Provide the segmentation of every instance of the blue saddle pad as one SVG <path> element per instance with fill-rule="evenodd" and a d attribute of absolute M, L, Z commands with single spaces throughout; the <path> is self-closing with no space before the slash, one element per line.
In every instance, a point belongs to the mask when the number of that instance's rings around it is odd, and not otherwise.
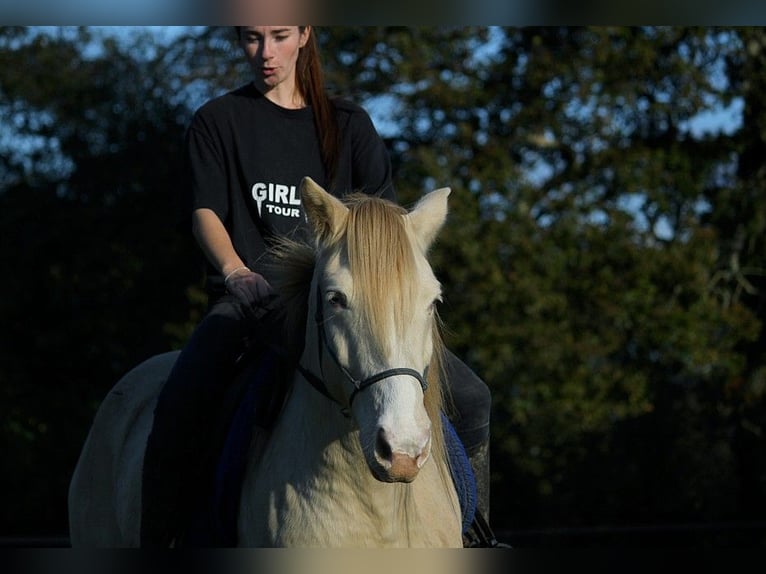
<path fill-rule="evenodd" d="M 474 519 L 477 502 L 477 489 L 475 476 L 463 444 L 449 419 L 442 412 L 442 420 L 444 429 L 445 443 L 450 464 L 451 473 L 461 507 L 462 521 L 462 532 L 465 533 L 470 527 Z"/>
<path fill-rule="evenodd" d="M 254 430 L 256 407 L 260 395 L 264 394 L 265 385 L 269 385 L 278 359 L 267 352 L 262 359 L 254 377 L 250 381 L 232 421 L 216 468 L 212 502 L 205 505 L 212 516 L 198 517 L 187 535 L 187 541 L 196 545 L 232 547 L 237 545 L 237 521 L 241 490 L 245 474 L 248 454 Z M 475 477 L 464 447 L 449 419 L 442 413 L 446 449 L 450 462 L 450 468 L 460 504 L 462 517 L 462 531 L 466 533 L 474 518 L 477 497 Z"/>

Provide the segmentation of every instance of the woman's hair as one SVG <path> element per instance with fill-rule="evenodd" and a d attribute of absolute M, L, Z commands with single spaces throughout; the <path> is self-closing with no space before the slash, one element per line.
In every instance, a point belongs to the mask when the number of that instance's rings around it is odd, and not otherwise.
<path fill-rule="evenodd" d="M 316 35 L 316 30 L 313 26 L 305 47 L 300 50 L 296 65 L 296 86 L 306 103 L 313 108 L 315 126 L 320 143 L 320 150 L 326 177 L 326 187 L 331 187 L 336 174 L 340 153 L 340 131 L 336 117 L 335 108 L 325 88 L 324 78 Z M 235 29 L 240 40 L 241 27 Z M 299 26 L 301 33 L 305 30 L 306 26 Z"/>

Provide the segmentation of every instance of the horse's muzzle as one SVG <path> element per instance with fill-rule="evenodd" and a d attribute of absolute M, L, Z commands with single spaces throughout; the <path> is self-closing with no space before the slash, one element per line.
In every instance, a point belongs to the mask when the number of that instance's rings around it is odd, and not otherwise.
<path fill-rule="evenodd" d="M 376 465 L 372 465 L 372 471 L 376 478 L 384 482 L 412 482 L 417 476 L 420 470 L 430 456 L 431 440 L 430 431 L 422 446 L 406 449 L 393 448 L 387 439 L 387 434 L 384 429 L 379 429 L 376 441 L 374 455 Z"/>

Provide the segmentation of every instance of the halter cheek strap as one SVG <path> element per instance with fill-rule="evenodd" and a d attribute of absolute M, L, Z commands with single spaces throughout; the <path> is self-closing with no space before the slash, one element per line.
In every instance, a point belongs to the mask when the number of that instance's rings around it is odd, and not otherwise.
<path fill-rule="evenodd" d="M 350 416 L 350 409 L 358 393 L 376 383 L 391 377 L 402 375 L 414 377 L 419 383 L 424 394 L 428 387 L 426 379 L 428 369 L 426 368 L 423 374 L 413 369 L 407 368 L 395 368 L 382 371 L 363 380 L 359 380 L 352 376 L 348 369 L 341 364 L 334 350 L 329 344 L 324 326 L 323 308 L 320 288 L 317 285 L 316 298 L 316 307 L 315 322 L 317 326 L 317 338 L 319 346 L 318 350 L 320 370 L 323 374 L 323 351 L 322 347 L 325 347 L 336 365 L 355 388 L 350 397 L 348 407 L 341 405 L 343 413 L 346 417 Z M 324 380 L 299 364 L 297 368 L 304 378 L 317 390 L 326 397 L 335 402 L 341 404 L 329 392 Z"/>

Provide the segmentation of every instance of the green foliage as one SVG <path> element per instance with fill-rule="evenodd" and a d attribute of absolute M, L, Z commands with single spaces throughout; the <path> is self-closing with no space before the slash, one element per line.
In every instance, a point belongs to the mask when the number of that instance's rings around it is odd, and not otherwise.
<path fill-rule="evenodd" d="M 737 275 L 721 257 L 730 231 L 712 223 L 721 212 L 747 227 L 748 242 L 760 241 L 763 206 L 743 205 L 743 184 L 732 170 L 739 152 L 760 145 L 758 138 L 742 145 L 739 132 L 698 134 L 691 130 L 691 119 L 747 95 L 733 90 L 727 74 L 741 74 L 729 62 L 753 66 L 741 50 L 752 30 L 665 28 L 568 28 L 512 29 L 379 29 L 335 34 L 329 43 L 339 62 L 337 77 L 350 70 L 348 85 L 374 102 L 382 93 L 399 130 L 390 140 L 402 198 L 409 202 L 425 191 L 445 184 L 453 188 L 450 221 L 434 255 L 447 295 L 442 315 L 449 330 L 447 342 L 485 378 L 493 391 L 493 522 L 520 527 L 636 522 L 731 519 L 756 515 L 752 505 L 764 509 L 763 481 L 740 473 L 742 452 L 732 440 L 763 441 L 763 425 L 742 427 L 743 381 L 761 380 L 763 304 L 751 304 L 731 291 L 736 281 L 741 294 L 761 275 L 762 261 Z M 632 504 L 627 494 L 642 492 L 650 482 L 658 498 Z M 750 399 L 748 426 L 764 410 Z M 754 189 L 744 197 L 764 197 Z"/>
<path fill-rule="evenodd" d="M 0 419 L 0 443 L 9 463 L 3 477 L 7 520 L 0 528 L 0 534 L 64 533 L 68 480 L 97 405 L 119 376 L 145 357 L 181 344 L 178 335 L 171 339 L 162 329 L 168 324 L 186 322 L 191 310 L 184 292 L 199 279 L 201 267 L 195 248 L 179 227 L 183 176 L 181 144 L 188 111 L 168 103 L 171 95 L 156 62 L 140 62 L 111 42 L 102 45 L 97 56 L 83 56 L 83 46 L 93 39 L 85 29 L 71 36 L 18 35 L 13 49 L 1 51 L 0 87 L 3 97 L 0 124 L 5 125 L 0 216 L 4 237 L 0 253 L 6 271 L 0 308 L 3 319 Z"/>
<path fill-rule="evenodd" d="M 441 312 L 449 346 L 486 380 L 492 391 L 492 518 L 496 528 L 756 520 L 766 511 L 766 344 L 765 333 L 766 149 L 766 33 L 760 28 L 603 27 L 489 28 L 319 28 L 329 85 L 333 91 L 366 104 L 387 137 L 401 202 L 409 204 L 434 187 L 451 186 L 449 222 L 432 255 L 446 294 Z M 19 27 L 0 30 L 0 221 L 5 237 L 0 252 L 8 272 L 0 307 L 4 321 L 0 383 L 0 443 L 13 472 L 3 476 L 7 513 L 0 534 L 53 533 L 65 531 L 64 491 L 95 408 L 119 375 L 146 356 L 183 344 L 205 308 L 199 259 L 183 218 L 182 133 L 194 108 L 209 97 L 246 81 L 231 27 L 190 29 L 167 44 L 148 34 L 117 43 L 87 28 L 41 33 Z M 742 110 L 742 122 L 724 130 L 694 130 L 696 116 L 729 106 Z"/>

